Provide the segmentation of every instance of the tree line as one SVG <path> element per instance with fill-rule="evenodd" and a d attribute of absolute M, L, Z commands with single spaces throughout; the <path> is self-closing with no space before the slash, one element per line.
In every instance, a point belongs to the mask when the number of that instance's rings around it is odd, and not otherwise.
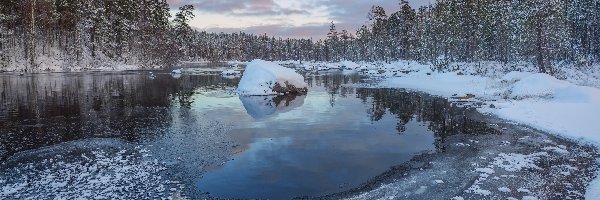
<path fill-rule="evenodd" d="M 438 0 L 435 4 L 415 10 L 405 1 L 400 1 L 400 10 L 388 15 L 382 7 L 373 6 L 369 14 L 370 24 L 361 27 L 356 33 L 356 37 L 344 51 L 334 51 L 332 59 L 344 59 L 373 61 L 408 60 L 418 60 L 440 65 L 450 62 L 498 61 L 502 62 L 525 61 L 536 64 L 540 72 L 552 73 L 556 66 L 563 64 L 589 65 L 600 60 L 600 0 L 574 0 L 570 1 L 556 0 Z M 333 29 L 328 37 L 328 42 L 338 50 L 341 41 Z"/>
<path fill-rule="evenodd" d="M 246 61 L 257 58 L 271 60 L 337 61 L 341 60 L 374 61 L 416 60 L 442 66 L 452 62 L 467 62 L 490 61 L 509 62 L 524 61 L 534 63 L 541 72 L 552 73 L 556 66 L 570 64 L 587 66 L 600 61 L 600 2 L 595 0 L 438 0 L 433 5 L 413 9 L 406 0 L 399 1 L 399 11 L 388 14 L 382 7 L 373 6 L 368 13 L 369 23 L 352 32 L 345 30 L 338 31 L 333 21 L 325 39 L 289 39 L 244 33 L 210 33 L 192 29 L 188 23 L 193 17 L 193 6 L 183 6 L 170 21 L 169 7 L 165 0 L 3 0 L 0 15 L 0 66 L 21 65 L 26 69 L 36 69 L 47 65 L 48 60 L 61 63 L 66 66 L 90 66 L 120 63 L 148 66 L 158 65 L 162 66 L 173 65 L 180 61 L 208 60 L 213 61 L 239 60 Z"/>
<path fill-rule="evenodd" d="M 169 21 L 170 16 L 169 6 L 165 0 L 2 0 L 0 8 L 0 69 L 12 66 L 16 66 L 24 71 L 41 70 L 45 67 L 52 66 L 68 69 L 75 66 L 84 67 L 120 64 L 127 64 L 145 66 L 172 64 L 180 60 L 179 53 L 185 41 L 182 35 L 186 35 L 192 30 L 187 23 L 193 17 L 191 13 L 194 7 L 188 6 L 182 7 L 173 20 Z"/>
<path fill-rule="evenodd" d="M 442 66 L 452 62 L 498 61 L 506 63 L 523 61 L 535 64 L 540 72 L 551 73 L 558 66 L 565 64 L 589 66 L 600 61 L 600 1 L 592 0 L 575 0 L 571 1 L 555 0 L 438 0 L 435 4 L 417 9 L 412 8 L 407 1 L 403 0 L 399 2 L 399 11 L 389 14 L 381 7 L 374 5 L 368 13 L 369 23 L 362 26 L 353 34 L 346 30 L 338 31 L 333 21 L 325 39 L 315 41 L 311 39 L 285 39 L 240 33 L 228 34 L 220 34 L 200 32 L 195 35 L 196 48 L 189 49 L 195 56 L 212 60 L 248 60 L 254 58 L 274 60 L 300 60 L 333 61 L 345 60 L 362 61 L 375 61 L 416 60 Z"/>

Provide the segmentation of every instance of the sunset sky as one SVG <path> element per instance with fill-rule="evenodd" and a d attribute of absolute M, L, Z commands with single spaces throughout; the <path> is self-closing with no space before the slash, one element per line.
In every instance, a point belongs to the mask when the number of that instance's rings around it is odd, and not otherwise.
<path fill-rule="evenodd" d="M 399 0 L 167 0 L 175 13 L 177 8 L 183 5 L 190 4 L 196 8 L 195 17 L 191 23 L 194 28 L 211 32 L 224 32 L 228 33 L 241 31 L 251 33 L 296 38 L 311 38 L 319 39 L 324 37 L 328 31 L 331 20 L 336 23 L 338 30 L 345 29 L 352 33 L 367 21 L 367 13 L 372 5 L 379 5 L 385 8 L 388 15 L 399 9 Z M 431 0 L 408 0 L 413 7 L 429 5 Z"/>

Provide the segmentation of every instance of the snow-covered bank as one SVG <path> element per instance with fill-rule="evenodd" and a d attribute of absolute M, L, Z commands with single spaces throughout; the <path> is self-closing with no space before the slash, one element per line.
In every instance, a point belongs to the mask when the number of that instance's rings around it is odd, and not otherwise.
<path fill-rule="evenodd" d="M 412 73 L 405 76 L 388 78 L 381 82 L 378 86 L 413 89 L 447 97 L 458 96 L 464 96 L 470 94 L 492 106 L 483 107 L 478 110 L 483 112 L 494 114 L 505 119 L 528 125 L 550 133 L 555 134 L 593 144 L 600 147 L 600 136 L 597 132 L 600 128 L 600 120 L 595 117 L 600 111 L 600 89 L 586 86 L 579 86 L 567 81 L 557 79 L 545 74 L 514 72 L 509 73 L 503 77 L 489 77 L 469 75 L 461 75 L 451 72 L 446 73 L 433 73 L 429 75 L 421 73 Z"/>
<path fill-rule="evenodd" d="M 285 94 L 289 93 L 300 94 L 306 93 L 307 84 L 304 81 L 304 77 L 296 72 L 292 69 L 283 67 L 275 63 L 261 60 L 253 60 L 246 68 L 237 89 L 238 93 L 245 95 L 264 95 Z"/>
<path fill-rule="evenodd" d="M 510 63 L 506 64 L 495 62 L 467 63 L 450 63 L 446 69 L 440 70 L 436 66 L 410 61 L 398 61 L 390 63 L 373 63 L 344 61 L 335 63 L 317 62 L 277 61 L 279 65 L 292 66 L 301 71 L 311 72 L 332 70 L 351 71 L 383 79 L 377 86 L 385 87 L 413 89 L 447 97 L 464 97 L 472 94 L 478 100 L 491 105 L 495 108 L 485 107 L 478 109 L 482 112 L 494 114 L 505 119 L 525 124 L 544 131 L 595 145 L 600 148 L 600 123 L 595 114 L 600 112 L 600 70 L 600 66 L 578 67 L 568 65 L 558 68 L 555 75 L 562 81 L 550 75 L 535 73 L 536 67 L 529 63 Z"/>
<path fill-rule="evenodd" d="M 576 140 L 582 143 L 594 145 L 600 149 L 600 119 L 598 115 L 600 111 L 600 88 L 577 85 L 584 82 L 588 85 L 595 85 L 598 81 L 586 81 L 594 78 L 595 74 L 577 77 L 566 77 L 564 81 L 548 75 L 530 72 L 519 72 L 515 71 L 507 73 L 498 72 L 494 73 L 470 73 L 469 68 L 450 72 L 434 72 L 431 66 L 399 62 L 395 64 L 387 65 L 379 67 L 383 72 L 379 73 L 382 79 L 378 87 L 404 88 L 422 91 L 450 98 L 474 98 L 474 100 L 480 101 L 486 105 L 477 109 L 481 112 L 492 114 L 504 119 L 526 125 L 549 133 Z M 596 177 L 588 189 L 588 196 L 600 192 L 598 185 L 600 178 Z M 398 74 L 394 71 L 405 71 L 409 73 Z M 480 74 L 478 75 L 465 75 L 467 74 Z"/>

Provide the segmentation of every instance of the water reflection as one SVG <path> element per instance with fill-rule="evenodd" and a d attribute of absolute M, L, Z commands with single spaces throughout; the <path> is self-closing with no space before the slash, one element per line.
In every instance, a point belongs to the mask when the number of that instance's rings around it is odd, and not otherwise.
<path fill-rule="evenodd" d="M 356 186 L 383 172 L 390 167 L 407 161 L 417 154 L 429 151 L 443 151 L 445 138 L 452 134 L 488 134 L 494 132 L 483 123 L 468 117 L 469 113 L 475 111 L 458 107 L 454 107 L 445 99 L 424 94 L 394 89 L 343 87 L 344 83 L 361 82 L 360 77 L 350 77 L 332 75 L 308 77 L 307 82 L 312 83 L 308 95 L 303 101 L 303 105 L 267 120 L 254 116 L 262 113 L 273 113 L 275 108 L 272 98 L 258 97 L 255 104 L 267 108 L 262 110 L 246 106 L 248 100 L 242 100 L 248 113 L 253 116 L 253 120 L 239 120 L 231 134 L 241 145 L 242 153 L 221 168 L 205 175 L 197 184 L 200 190 L 209 192 L 217 197 L 234 198 L 256 198 L 287 199 L 304 195 L 317 196 L 343 191 Z"/>
<path fill-rule="evenodd" d="M 400 164 L 425 151 L 443 151 L 443 143 L 448 135 L 460 133 L 473 134 L 484 134 L 493 132 L 484 124 L 468 117 L 470 110 L 451 106 L 446 99 L 395 89 L 370 89 L 343 86 L 347 84 L 364 83 L 364 77 L 357 75 L 330 74 L 305 77 L 310 88 L 307 96 L 240 97 L 232 92 L 240 79 L 227 79 L 217 75 L 184 75 L 174 78 L 170 72 L 156 71 L 152 80 L 146 72 L 107 73 L 66 73 L 36 74 L 23 77 L 0 74 L 0 161 L 17 152 L 62 142 L 94 137 L 122 138 L 134 143 L 142 141 L 155 145 L 156 149 L 169 149 L 168 157 L 181 157 L 185 160 L 201 160 L 203 155 L 194 150 L 206 138 L 201 122 L 207 118 L 232 127 L 229 136 L 239 144 L 234 151 L 239 152 L 233 160 L 195 181 L 199 189 L 221 197 L 246 198 L 287 198 L 306 195 L 317 196 L 348 189 L 361 183 L 395 165 Z M 198 163 L 178 161 L 181 170 L 198 168 Z M 179 171 L 189 177 L 198 171 Z"/>
<path fill-rule="evenodd" d="M 459 133 L 466 134 L 497 134 L 496 130 L 489 127 L 479 119 L 468 117 L 476 112 L 474 110 L 453 106 L 446 98 L 435 97 L 423 93 L 409 92 L 396 89 L 379 89 L 359 88 L 356 92 L 358 98 L 371 106 L 365 111 L 369 114 L 371 121 L 379 121 L 387 113 L 393 114 L 398 120 L 396 127 L 399 134 L 406 132 L 406 125 L 412 120 L 427 122 L 428 127 L 436 136 L 436 143 L 439 150 L 443 150 L 441 143 L 443 143 L 445 138 L 450 135 Z"/>
<path fill-rule="evenodd" d="M 305 95 L 300 96 L 296 95 L 265 96 L 248 96 L 240 95 L 239 97 L 244 107 L 249 115 L 256 119 L 259 119 L 274 115 L 278 113 L 284 113 L 301 106 L 304 104 Z"/>
<path fill-rule="evenodd" d="M 170 124 L 172 116 L 169 112 L 169 107 L 174 106 L 189 107 L 192 103 L 196 88 L 209 87 L 222 89 L 234 87 L 238 80 L 227 80 L 217 76 L 185 76 L 175 79 L 168 73 L 155 72 L 157 76 L 153 80 L 148 77 L 147 73 L 126 72 L 124 73 L 62 73 L 34 74 L 23 77 L 7 75 L 0 75 L 1 92 L 0 97 L 0 138 L 1 160 L 17 152 L 73 140 L 92 137 L 117 137 L 132 141 L 143 139 L 145 135 L 160 134 L 162 130 Z"/>

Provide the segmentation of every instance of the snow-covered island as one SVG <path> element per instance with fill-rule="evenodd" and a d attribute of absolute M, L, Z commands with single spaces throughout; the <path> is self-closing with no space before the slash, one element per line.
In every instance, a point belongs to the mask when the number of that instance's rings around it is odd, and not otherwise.
<path fill-rule="evenodd" d="M 286 68 L 275 63 L 257 59 L 248 64 L 237 88 L 237 92 L 242 95 L 254 96 L 286 94 L 307 94 L 307 85 L 304 81 L 304 77 L 296 72 L 292 69 Z"/>

